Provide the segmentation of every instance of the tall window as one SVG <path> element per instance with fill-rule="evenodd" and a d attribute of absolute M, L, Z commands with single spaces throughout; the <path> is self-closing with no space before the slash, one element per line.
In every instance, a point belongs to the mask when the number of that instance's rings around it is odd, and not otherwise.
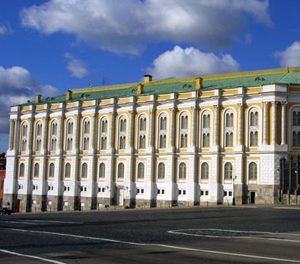
<path fill-rule="evenodd" d="M 183 162 L 182 161 L 179 165 L 179 180 L 186 180 L 186 176 L 187 172 L 186 164 Z"/>
<path fill-rule="evenodd" d="M 119 163 L 118 166 L 118 179 L 124 179 L 124 164 L 123 163 Z"/>
<path fill-rule="evenodd" d="M 144 165 L 142 162 L 138 164 L 137 177 L 137 179 L 141 180 L 144 179 Z"/>
<path fill-rule="evenodd" d="M 158 180 L 162 180 L 165 179 L 165 164 L 161 162 L 161 163 L 158 164 Z"/>
<path fill-rule="evenodd" d="M 16 122 L 13 120 L 11 120 L 10 123 L 10 135 L 9 144 L 9 148 L 10 150 L 14 149 L 15 132 L 15 126 Z"/>
<path fill-rule="evenodd" d="M 35 163 L 34 168 L 34 177 L 37 178 L 39 177 L 39 164 L 37 163 Z"/>
<path fill-rule="evenodd" d="M 207 111 L 205 111 L 202 115 L 202 130 L 201 128 L 202 136 L 202 147 L 210 147 L 210 142 L 211 126 L 211 122 L 210 113 Z"/>
<path fill-rule="evenodd" d="M 259 122 L 258 119 L 258 112 L 256 108 L 249 110 L 249 144 L 251 147 L 254 146 L 258 146 L 258 126 Z"/>
<path fill-rule="evenodd" d="M 82 124 L 82 149 L 84 150 L 88 150 L 89 148 L 90 132 L 90 120 L 88 118 L 84 118 Z"/>
<path fill-rule="evenodd" d="M 88 167 L 87 163 L 83 163 L 81 167 L 81 177 L 82 179 L 86 179 L 88 174 Z"/>
<path fill-rule="evenodd" d="M 55 151 L 57 146 L 57 123 L 58 122 L 54 121 L 51 123 L 50 130 L 50 151 Z"/>
<path fill-rule="evenodd" d="M 21 163 L 19 169 L 19 177 L 24 177 L 25 175 L 25 167 L 24 163 Z"/>
<path fill-rule="evenodd" d="M 55 167 L 54 163 L 50 163 L 49 168 L 49 178 L 54 178 L 55 172 Z"/>
<path fill-rule="evenodd" d="M 36 123 L 35 128 L 35 151 L 41 151 L 42 137 L 42 124 L 40 121 Z"/>
<path fill-rule="evenodd" d="M 257 164 L 255 162 L 251 162 L 249 165 L 249 181 L 256 181 L 257 179 Z"/>
<path fill-rule="evenodd" d="M 65 147 L 67 151 L 71 151 L 73 147 L 73 121 L 72 119 L 68 119 L 66 123 L 66 147 Z"/>
<path fill-rule="evenodd" d="M 234 131 L 234 112 L 233 114 L 232 110 L 228 110 L 225 114 L 225 147 L 233 147 Z"/>
<path fill-rule="evenodd" d="M 209 178 L 209 164 L 207 162 L 203 162 L 201 165 L 201 180 L 208 180 Z"/>
<path fill-rule="evenodd" d="M 167 144 L 167 116 L 165 114 L 161 114 L 163 115 L 160 115 L 158 124 L 159 128 L 158 129 L 159 133 L 158 138 L 158 147 L 161 148 L 166 148 Z"/>
<path fill-rule="evenodd" d="M 138 148 L 141 149 L 145 149 L 146 147 L 146 117 L 143 115 L 142 114 L 139 118 L 138 125 Z"/>
<path fill-rule="evenodd" d="M 127 126 L 127 121 L 125 116 L 122 116 L 119 120 L 119 149 L 125 149 L 126 147 L 126 142 Z"/>
<path fill-rule="evenodd" d="M 104 163 L 100 163 L 99 168 L 99 177 L 100 179 L 104 179 L 105 177 L 105 164 Z"/>
<path fill-rule="evenodd" d="M 188 115 L 186 112 L 182 112 L 179 119 L 179 147 L 182 148 L 186 148 L 188 144 L 188 134 L 189 130 L 188 123 Z"/>
<path fill-rule="evenodd" d="M 71 167 L 70 163 L 66 163 L 65 166 L 65 175 L 64 175 L 66 179 L 69 179 L 71 176 Z"/>
<path fill-rule="evenodd" d="M 28 127 L 27 123 L 23 123 L 21 126 L 21 151 L 24 152 L 26 151 L 27 147 L 27 141 Z"/>
<path fill-rule="evenodd" d="M 105 117 L 101 119 L 100 124 L 100 149 L 102 150 L 106 150 L 107 148 L 108 129 L 108 122 L 106 118 Z"/>
<path fill-rule="evenodd" d="M 230 180 L 232 179 L 233 169 L 232 164 L 230 162 L 226 162 L 224 166 L 224 179 L 226 180 Z"/>
<path fill-rule="evenodd" d="M 294 109 L 292 114 L 293 116 L 292 136 L 292 143 L 294 147 L 300 147 L 300 109 L 298 108 L 296 109 Z"/>

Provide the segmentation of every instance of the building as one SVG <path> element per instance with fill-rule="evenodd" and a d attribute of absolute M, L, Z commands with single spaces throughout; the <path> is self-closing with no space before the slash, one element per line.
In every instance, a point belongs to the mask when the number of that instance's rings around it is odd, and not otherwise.
<path fill-rule="evenodd" d="M 5 153 L 1 153 L 3 154 L 0 154 L 0 207 L 2 207 L 3 195 L 4 186 L 4 182 L 6 166 L 6 162 Z"/>
<path fill-rule="evenodd" d="M 10 107 L 10 140 L 7 155 L 7 176 L 5 180 L 5 203 L 20 211 L 71 210 L 95 209 L 108 205 L 114 205 L 136 207 L 165 207 L 183 205 L 249 203 L 272 204 L 278 202 L 280 191 L 280 158 L 300 153 L 300 68 L 282 68 L 270 70 L 234 73 L 181 79 L 172 79 L 153 81 L 150 75 L 146 75 L 143 82 L 112 86 L 69 90 L 63 95 L 46 99 L 36 95 L 36 101 Z"/>

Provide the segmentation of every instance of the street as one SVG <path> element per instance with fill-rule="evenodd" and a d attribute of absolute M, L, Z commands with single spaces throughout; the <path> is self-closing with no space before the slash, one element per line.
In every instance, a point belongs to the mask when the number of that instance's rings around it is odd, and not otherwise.
<path fill-rule="evenodd" d="M 71 212 L 24 214 L 5 215 L 0 217 L 1 236 L 0 241 L 0 263 L 89 263 L 253 263 L 300 263 L 300 207 L 275 207 L 271 208 L 259 207 L 215 207 L 213 208 L 187 208 L 136 210 L 129 209 L 112 211 Z"/>

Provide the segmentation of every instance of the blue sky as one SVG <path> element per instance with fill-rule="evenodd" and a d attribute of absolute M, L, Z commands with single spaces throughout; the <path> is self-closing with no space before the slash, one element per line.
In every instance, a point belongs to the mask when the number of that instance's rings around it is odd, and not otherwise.
<path fill-rule="evenodd" d="M 152 74 L 155 79 L 201 75 L 225 72 L 251 70 L 291 66 L 300 66 L 300 24 L 299 20 L 300 0 L 166 0 L 34 0 L 2 0 L 0 6 L 0 151 L 6 151 L 8 135 L 8 111 L 10 105 L 24 102 L 36 94 L 40 93 L 46 96 L 59 94 L 70 88 L 75 88 L 133 82 L 140 80 L 144 74 Z"/>

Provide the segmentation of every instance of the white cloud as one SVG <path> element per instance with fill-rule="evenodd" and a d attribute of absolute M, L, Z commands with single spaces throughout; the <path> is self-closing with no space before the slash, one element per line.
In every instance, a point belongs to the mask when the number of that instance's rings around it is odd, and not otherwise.
<path fill-rule="evenodd" d="M 284 67 L 296 67 L 300 66 L 300 43 L 299 41 L 295 41 L 288 47 L 283 51 L 279 51 L 275 53 L 275 55 L 279 60 L 281 66 Z"/>
<path fill-rule="evenodd" d="M 75 35 L 78 39 L 99 47 L 113 52 L 139 54 L 150 42 L 170 41 L 174 43 L 191 43 L 197 45 L 205 45 L 211 48 L 222 48 L 231 44 L 239 34 L 244 34 L 244 25 L 247 21 L 247 16 L 265 25 L 270 26 L 271 22 L 268 9 L 269 5 L 269 0 L 196 0 L 142 0 L 124 0 L 120 1 L 104 0 L 68 0 L 51 0 L 40 5 L 35 5 L 25 9 L 21 13 L 22 24 L 47 34 L 62 32 Z"/>
<path fill-rule="evenodd" d="M 240 69 L 239 64 L 232 56 L 227 54 L 218 56 L 213 53 L 207 53 L 203 52 L 198 49 L 191 47 L 184 49 L 176 45 L 172 50 L 167 51 L 163 53 L 154 60 L 152 68 L 148 68 L 147 72 L 152 75 L 156 79 L 160 79 L 172 77 L 188 77 L 198 75 L 204 75 L 224 72 L 228 72 L 237 71 Z"/>
<path fill-rule="evenodd" d="M 68 53 L 65 53 L 65 57 L 67 60 L 67 68 L 71 74 L 73 76 L 77 78 L 81 78 L 85 77 L 88 73 L 88 72 L 83 62 L 83 61 L 76 59 L 75 57 Z"/>
<path fill-rule="evenodd" d="M 41 84 L 34 80 L 28 70 L 22 67 L 16 66 L 9 68 L 5 68 L 0 66 L 0 123 L 0 133 L 8 133 L 9 127 L 9 120 L 8 113 L 11 105 L 19 104 L 27 102 L 27 100 L 33 99 L 34 95 L 38 94 L 42 94 L 44 96 L 52 96 L 58 93 L 57 89 L 50 85 Z"/>
<path fill-rule="evenodd" d="M 0 35 L 5 35 L 10 33 L 11 31 L 9 28 L 3 25 L 0 25 Z"/>

